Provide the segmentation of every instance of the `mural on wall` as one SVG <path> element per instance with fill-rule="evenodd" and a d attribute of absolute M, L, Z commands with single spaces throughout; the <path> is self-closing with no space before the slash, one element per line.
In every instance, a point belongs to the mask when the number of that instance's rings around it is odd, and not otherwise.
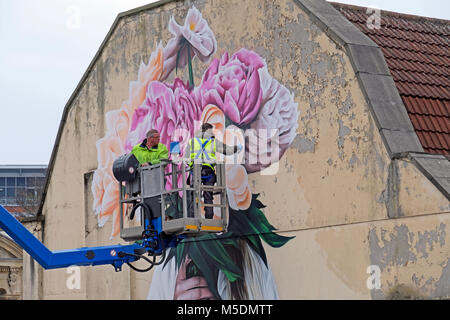
<path fill-rule="evenodd" d="M 188 12 L 183 25 L 179 25 L 172 16 L 167 29 L 173 36 L 164 48 L 160 43 L 151 55 L 148 64 L 141 63 L 136 81 L 130 82 L 129 97 L 119 109 L 106 113 L 106 135 L 96 142 L 98 167 L 94 174 L 92 186 L 94 212 L 101 227 L 112 218 L 111 238 L 117 237 L 120 231 L 119 198 L 117 183 L 112 172 L 113 160 L 130 151 L 134 145 L 141 143 L 149 129 L 159 129 L 162 143 L 169 147 L 171 141 L 179 140 L 183 152 L 189 140 L 202 123 L 212 123 L 216 137 L 220 136 L 225 143 L 237 142 L 246 147 L 239 154 L 240 160 L 226 165 L 227 195 L 229 203 L 229 224 L 227 233 L 202 235 L 194 241 L 186 239 L 169 252 L 165 262 L 155 268 L 148 295 L 148 299 L 278 299 L 278 293 L 261 240 L 276 248 L 281 247 L 291 239 L 277 234 L 262 210 L 277 210 L 266 207 L 251 190 L 248 180 L 248 174 L 264 170 L 280 159 L 295 137 L 299 112 L 292 93 L 269 74 L 265 60 L 256 52 L 243 48 L 234 53 L 224 52 L 219 58 L 214 58 L 217 48 L 217 41 L 207 22 L 196 8 L 192 7 Z M 201 82 L 195 87 L 192 61 L 197 58 L 206 65 Z M 189 78 L 186 82 L 176 76 L 178 71 L 187 67 Z M 170 83 L 166 80 L 175 72 L 175 79 Z"/>

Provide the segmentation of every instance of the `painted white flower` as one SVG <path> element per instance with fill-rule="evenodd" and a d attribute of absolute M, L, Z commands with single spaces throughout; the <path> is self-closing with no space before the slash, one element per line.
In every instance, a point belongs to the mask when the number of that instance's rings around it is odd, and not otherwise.
<path fill-rule="evenodd" d="M 168 29 L 174 36 L 167 44 L 164 50 L 164 61 L 163 74 L 161 78 L 161 81 L 167 78 L 176 66 L 177 62 L 177 56 L 180 49 L 181 51 L 178 60 L 178 67 L 183 68 L 188 62 L 188 45 L 183 46 L 183 42 L 186 41 L 190 44 L 191 58 L 198 57 L 203 63 L 207 63 L 214 53 L 216 52 L 217 44 L 215 37 L 206 20 L 202 18 L 200 11 L 193 6 L 193 7 L 189 9 L 183 26 L 179 25 L 172 16 L 170 19 Z"/>
<path fill-rule="evenodd" d="M 282 85 L 268 73 L 267 66 L 259 70 L 262 92 L 263 90 L 262 105 L 256 119 L 251 124 L 251 130 L 246 131 L 247 140 L 246 143 L 246 167 L 248 172 L 252 172 L 259 171 L 273 163 L 278 161 L 295 138 L 298 125 L 298 116 L 299 118 L 298 104 L 294 100 L 294 96 L 287 88 Z M 270 159 L 270 161 L 260 161 L 263 159 Z"/>

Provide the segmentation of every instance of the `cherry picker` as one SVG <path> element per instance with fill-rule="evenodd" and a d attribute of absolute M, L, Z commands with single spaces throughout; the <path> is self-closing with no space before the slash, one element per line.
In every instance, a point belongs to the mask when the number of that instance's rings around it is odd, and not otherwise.
<path fill-rule="evenodd" d="M 51 251 L 5 209 L 0 205 L 0 227 L 35 260 L 45 269 L 64 268 L 70 266 L 112 265 L 116 271 L 121 271 L 124 262 L 134 270 L 142 272 L 148 271 L 154 266 L 164 262 L 166 249 L 176 247 L 178 243 L 187 237 L 193 237 L 206 233 L 227 232 L 228 211 L 226 195 L 224 163 L 216 163 L 217 183 L 213 186 L 201 185 L 201 162 L 189 167 L 184 160 L 177 161 L 165 160 L 156 165 L 141 166 L 131 153 L 114 160 L 113 173 L 118 182 L 120 215 L 120 237 L 131 244 L 80 248 L 60 251 Z M 201 197 L 205 190 L 214 192 L 215 200 L 213 204 L 205 204 Z M 213 206 L 216 217 L 212 219 L 204 219 L 204 210 L 205 206 Z M 131 264 L 141 258 L 149 263 L 149 268 L 139 269 Z M 160 210 L 154 210 L 155 204 L 160 205 Z M 190 185 L 186 180 L 191 174 Z"/>

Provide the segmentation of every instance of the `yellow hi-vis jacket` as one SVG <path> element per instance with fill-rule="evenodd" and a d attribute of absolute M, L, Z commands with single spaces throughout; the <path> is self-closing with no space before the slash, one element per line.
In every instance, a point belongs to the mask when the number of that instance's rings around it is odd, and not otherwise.
<path fill-rule="evenodd" d="M 168 149 L 164 144 L 160 143 L 156 146 L 152 148 L 147 148 L 146 143 L 146 138 L 141 144 L 134 146 L 131 152 L 135 155 L 140 164 L 147 163 L 154 165 L 160 163 L 162 159 L 168 159 Z"/>
<path fill-rule="evenodd" d="M 213 136 L 207 139 L 199 138 L 194 136 L 189 142 L 190 157 L 191 161 L 188 165 L 192 166 L 194 162 L 200 162 L 204 165 L 208 166 L 214 170 L 216 157 L 216 142 Z"/>

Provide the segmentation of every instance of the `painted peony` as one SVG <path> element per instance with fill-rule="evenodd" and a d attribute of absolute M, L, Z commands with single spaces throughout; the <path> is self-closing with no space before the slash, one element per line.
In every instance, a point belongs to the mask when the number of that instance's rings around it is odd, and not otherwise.
<path fill-rule="evenodd" d="M 142 105 L 136 110 L 132 120 L 131 130 L 127 139 L 126 146 L 127 150 L 131 150 L 132 146 L 141 142 L 145 137 L 146 132 L 151 129 L 155 129 L 159 131 L 161 135 L 161 143 L 169 146 L 171 141 L 178 140 L 181 145 L 181 150 L 183 151 L 189 140 L 194 134 L 196 121 L 201 118 L 201 110 L 193 98 L 186 84 L 181 80 L 177 78 L 172 85 L 156 81 L 149 84 L 146 98 Z"/>
<path fill-rule="evenodd" d="M 298 104 L 294 100 L 294 95 L 285 87 L 279 83 L 276 79 L 272 78 L 268 72 L 267 67 L 265 67 L 259 70 L 261 80 L 261 84 L 263 92 L 263 106 L 257 118 L 252 124 L 252 128 L 278 129 L 280 133 L 280 146 L 286 147 L 291 144 L 295 137 L 298 126 L 297 122 L 299 117 Z"/>
<path fill-rule="evenodd" d="M 112 164 L 120 155 L 130 152 L 134 145 L 141 143 L 149 129 L 155 129 L 160 132 L 161 142 L 168 147 L 172 141 L 180 141 L 181 158 L 189 141 L 202 123 L 208 122 L 213 125 L 216 137 L 229 145 L 238 144 L 246 148 L 238 154 L 225 157 L 217 156 L 219 160 L 226 160 L 227 194 L 230 206 L 233 210 L 247 210 L 252 202 L 252 195 L 248 182 L 248 173 L 260 171 L 278 162 L 295 137 L 298 126 L 298 106 L 289 90 L 270 76 L 265 61 L 255 52 L 245 49 L 240 49 L 231 56 L 225 51 L 220 60 L 214 58 L 203 75 L 201 85 L 192 89 L 193 84 L 177 78 L 171 83 L 164 82 L 178 65 L 179 69 L 189 65 L 189 78 L 193 82 L 191 59 L 197 57 L 203 62 L 208 62 L 216 52 L 217 46 L 215 36 L 198 10 L 193 6 L 188 12 L 184 25 L 178 25 L 172 16 L 169 25 L 169 30 L 174 36 L 163 49 L 161 43 L 152 54 L 148 64 L 141 63 L 136 81 L 130 82 L 129 97 L 120 108 L 106 113 L 106 135 L 96 142 L 98 167 L 94 173 L 92 185 L 93 201 L 93 209 L 97 217 L 99 226 L 103 226 L 112 216 L 112 226 L 111 239 L 119 234 L 119 198 L 117 182 L 112 175 Z M 172 188 L 170 178 L 167 182 L 167 187 Z"/>
<path fill-rule="evenodd" d="M 138 73 L 137 81 L 131 81 L 129 87 L 129 98 L 122 104 L 132 115 L 136 108 L 140 106 L 146 97 L 147 87 L 150 82 L 161 78 L 163 70 L 163 48 L 161 44 L 159 44 L 156 50 L 152 53 L 150 58 L 148 64 L 141 63 Z"/>
<path fill-rule="evenodd" d="M 93 196 L 93 211 L 97 217 L 100 228 L 113 216 L 113 225 L 111 234 L 111 238 L 117 236 L 120 230 L 119 198 L 117 182 L 112 173 L 112 165 L 115 159 L 127 152 L 125 144 L 132 121 L 132 115 L 134 111 L 145 99 L 148 84 L 152 81 L 160 78 L 163 67 L 163 49 L 160 44 L 156 51 L 152 53 L 147 65 L 142 63 L 139 69 L 137 80 L 130 83 L 129 98 L 123 103 L 121 108 L 106 113 L 106 131 L 105 136 L 96 142 L 98 167 L 94 173 L 91 188 Z"/>
<path fill-rule="evenodd" d="M 263 94 L 262 101 L 262 105 L 256 119 L 250 124 L 251 130 L 246 131 L 246 167 L 248 172 L 252 172 L 259 171 L 278 161 L 295 138 L 298 125 L 298 118 L 299 116 L 298 105 L 294 100 L 294 96 L 287 88 L 282 85 L 268 73 L 267 66 L 259 70 Z"/>
<path fill-rule="evenodd" d="M 102 227 L 113 215 L 113 225 L 111 237 L 113 237 L 119 233 L 120 226 L 119 204 L 118 206 L 119 197 L 117 180 L 114 177 L 112 171 L 112 164 L 117 157 L 125 153 L 123 148 L 123 144 L 119 136 L 110 134 L 97 141 L 96 145 L 98 152 L 98 159 L 99 167 L 94 173 L 91 189 L 93 193 L 93 210 L 97 217 L 99 226 Z"/>
<path fill-rule="evenodd" d="M 241 49 L 229 58 L 228 53 L 224 53 L 220 61 L 215 58 L 204 74 L 201 85 L 193 91 L 196 99 L 201 106 L 204 107 L 209 104 L 215 105 L 219 107 L 231 121 L 238 125 L 245 125 L 251 122 L 258 114 L 262 99 L 262 92 L 260 82 L 259 69 L 265 66 L 264 60 L 256 53 L 245 49 Z"/>
<path fill-rule="evenodd" d="M 173 84 L 169 84 L 156 81 L 149 84 L 146 98 L 143 104 L 136 110 L 132 120 L 131 129 L 126 142 L 126 149 L 129 150 L 144 139 L 147 131 L 151 129 L 155 129 L 159 131 L 161 137 L 160 142 L 170 147 L 170 142 L 175 141 L 180 142 L 181 157 L 183 152 L 190 139 L 194 134 L 201 116 L 201 110 L 195 102 L 187 85 L 181 80 L 176 78 Z M 172 183 L 168 178 L 166 187 L 170 188 Z M 177 182 L 181 186 L 181 180 Z"/>

